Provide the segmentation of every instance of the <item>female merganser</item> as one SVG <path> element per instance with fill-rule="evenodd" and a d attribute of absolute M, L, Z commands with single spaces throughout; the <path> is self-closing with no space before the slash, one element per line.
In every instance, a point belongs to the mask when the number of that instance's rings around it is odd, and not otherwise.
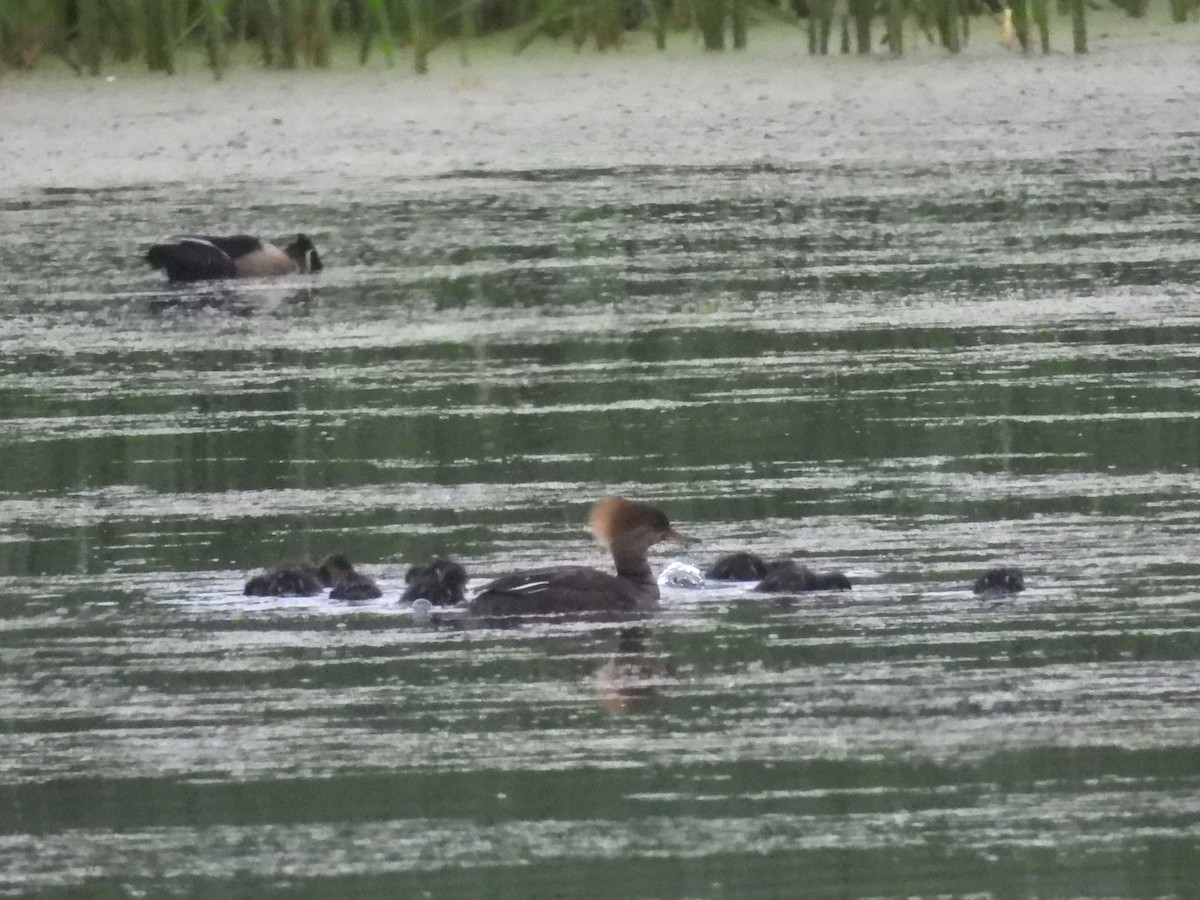
<path fill-rule="evenodd" d="M 422 598 L 435 606 L 447 606 L 462 603 L 465 598 L 465 590 L 468 580 L 467 572 L 462 565 L 454 561 L 442 558 L 438 558 L 428 565 L 416 565 L 411 567 L 405 575 L 406 587 L 400 599 L 402 603 L 411 603 Z"/>
<path fill-rule="evenodd" d="M 991 568 L 979 574 L 974 582 L 973 589 L 975 594 L 986 597 L 994 597 L 1005 596 L 1021 592 L 1025 589 L 1023 574 L 1019 568 L 1005 566 Z"/>
<path fill-rule="evenodd" d="M 485 586 L 470 602 L 470 613 L 480 617 L 510 617 L 555 614 L 627 614 L 656 609 L 659 591 L 646 557 L 649 547 L 666 540 L 689 544 L 693 540 L 673 531 L 666 514 L 648 504 L 612 497 L 598 501 L 591 511 L 589 526 L 597 542 L 611 551 L 617 574 L 611 575 L 587 566 L 557 566 L 517 572 L 498 579 Z"/>
<path fill-rule="evenodd" d="M 164 269 L 171 281 L 194 281 L 216 279 L 263 277 L 318 272 L 324 267 L 311 239 L 301 233 L 283 248 L 251 235 L 239 234 L 230 236 L 187 235 L 151 246 L 144 257 L 155 269 Z"/>

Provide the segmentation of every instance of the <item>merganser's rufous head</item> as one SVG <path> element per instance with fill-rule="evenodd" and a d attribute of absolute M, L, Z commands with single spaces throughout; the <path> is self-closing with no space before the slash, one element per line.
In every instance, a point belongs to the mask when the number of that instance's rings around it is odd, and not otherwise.
<path fill-rule="evenodd" d="M 593 507 L 589 519 L 589 527 L 597 542 L 608 549 L 636 549 L 643 553 L 650 547 L 662 541 L 672 541 L 683 544 L 694 543 L 695 539 L 681 535 L 672 528 L 667 517 L 663 512 L 648 504 L 614 497 L 600 499 Z"/>

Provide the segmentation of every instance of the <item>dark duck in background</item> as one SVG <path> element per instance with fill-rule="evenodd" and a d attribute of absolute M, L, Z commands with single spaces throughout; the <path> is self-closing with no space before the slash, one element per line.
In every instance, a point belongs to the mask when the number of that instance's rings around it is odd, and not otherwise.
<path fill-rule="evenodd" d="M 306 235 L 300 234 L 284 248 L 245 233 L 231 236 L 210 236 L 194 235 L 182 236 L 150 247 L 144 258 L 153 268 L 165 270 L 170 281 L 181 282 L 221 279 L 267 277 L 319 272 L 323 265 L 314 245 Z"/>

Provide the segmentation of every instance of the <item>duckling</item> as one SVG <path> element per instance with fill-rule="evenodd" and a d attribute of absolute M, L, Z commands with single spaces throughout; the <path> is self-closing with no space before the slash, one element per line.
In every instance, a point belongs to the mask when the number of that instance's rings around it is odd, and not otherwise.
<path fill-rule="evenodd" d="M 382 597 L 382 592 L 373 579 L 356 571 L 346 557 L 338 552 L 325 558 L 317 569 L 324 584 L 331 588 L 329 598 L 335 600 L 360 601 Z"/>
<path fill-rule="evenodd" d="M 844 573 L 836 571 L 825 573 L 815 572 L 805 566 L 786 559 L 767 564 L 767 572 L 754 590 L 762 592 L 788 593 L 795 592 L 808 592 L 851 589 L 851 583 Z"/>
<path fill-rule="evenodd" d="M 308 563 L 298 562 L 278 565 L 252 577 L 245 584 L 243 594 L 247 596 L 311 596 L 322 593 L 326 586 L 318 569 Z"/>
<path fill-rule="evenodd" d="M 215 279 L 276 276 L 322 271 L 323 265 L 312 241 L 305 234 L 300 234 L 283 248 L 251 235 L 239 234 L 230 236 L 185 235 L 150 247 L 144 257 L 153 268 L 165 270 L 170 281 L 188 282 Z"/>
<path fill-rule="evenodd" d="M 423 599 L 434 605 L 441 606 L 455 605 L 464 602 L 468 577 L 465 568 L 453 560 L 438 558 L 428 565 L 418 565 L 410 567 L 405 577 L 407 587 L 401 596 L 401 602 L 410 603 Z"/>
<path fill-rule="evenodd" d="M 983 597 L 995 597 L 1008 596 L 1023 591 L 1025 587 L 1023 574 L 1019 568 L 1008 566 L 1002 566 L 988 569 L 978 575 L 973 584 L 974 593 Z"/>
<path fill-rule="evenodd" d="M 737 552 L 720 557 L 705 573 L 706 578 L 716 580 L 745 581 L 756 581 L 762 579 L 767 570 L 767 565 L 760 557 L 751 552 Z"/>

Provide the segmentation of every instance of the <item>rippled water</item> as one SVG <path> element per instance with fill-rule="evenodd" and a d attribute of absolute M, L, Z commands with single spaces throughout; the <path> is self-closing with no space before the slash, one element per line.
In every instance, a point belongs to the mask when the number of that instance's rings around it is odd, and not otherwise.
<path fill-rule="evenodd" d="M 812 162 L 475 171 L 354 183 L 333 195 L 284 182 L 246 206 L 238 183 L 15 192 L 0 204 L 6 291 L 0 355 L 0 894 L 15 896 L 476 896 L 1187 897 L 1200 881 L 1200 566 L 1200 296 L 1200 179 L 1193 133 L 1164 126 L 1157 144 L 1086 152 Z M 654 566 L 747 548 L 849 573 L 852 592 L 774 599 L 731 585 L 667 590 L 636 679 L 614 662 L 615 631 L 561 622 L 506 631 L 413 621 L 397 600 L 407 565 L 453 553 L 481 580 L 527 562 L 607 563 L 582 529 L 590 501 L 610 492 L 655 501 L 700 545 L 656 551 Z M 141 244 L 215 208 L 311 233 L 329 264 L 318 279 L 174 290 L 138 264 Z M 241 597 L 244 576 L 264 563 L 343 550 L 385 586 L 385 598 L 365 604 Z M 1030 589 L 1014 599 L 979 601 L 968 588 L 977 570 L 1003 561 L 1023 566 Z"/>

